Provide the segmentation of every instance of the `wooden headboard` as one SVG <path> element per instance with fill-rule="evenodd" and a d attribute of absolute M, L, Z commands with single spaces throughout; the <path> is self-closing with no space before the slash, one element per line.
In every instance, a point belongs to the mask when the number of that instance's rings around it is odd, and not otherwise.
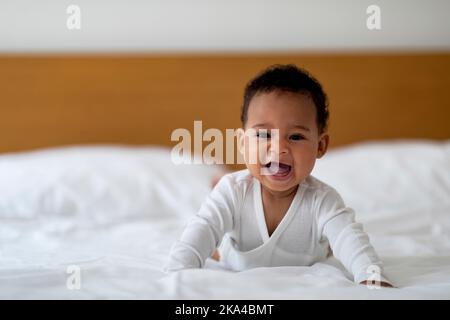
<path fill-rule="evenodd" d="M 194 55 L 160 55 L 20 56 L 0 56 L 0 152 L 7 152 L 54 146 L 77 144 L 154 144 L 172 146 L 176 143 L 170 141 L 171 132 L 176 128 L 192 129 L 194 120 L 202 120 L 204 130 L 211 127 L 223 129 L 240 127 L 239 114 L 244 86 L 248 80 L 265 67 L 275 63 L 294 63 L 309 70 L 322 82 L 330 100 L 331 119 L 330 128 L 332 147 L 368 140 L 406 138 L 450 139 L 450 54 L 342 54 L 338 54 Z"/>

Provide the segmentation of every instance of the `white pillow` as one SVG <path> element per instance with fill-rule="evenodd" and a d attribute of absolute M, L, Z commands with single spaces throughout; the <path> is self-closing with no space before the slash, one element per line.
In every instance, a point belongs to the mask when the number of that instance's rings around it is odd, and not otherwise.
<path fill-rule="evenodd" d="M 316 177 L 336 188 L 348 205 L 352 207 L 361 214 L 376 214 L 411 211 L 427 214 L 426 210 L 450 210 L 450 140 L 442 142 L 430 141 L 404 141 L 400 140 L 392 142 L 381 142 L 363 143 L 332 150 L 316 162 L 316 166 L 312 174 Z"/>
<path fill-rule="evenodd" d="M 212 177 L 222 171 L 222 167 L 203 165 L 175 165 L 170 161 L 170 149 L 155 147 L 88 146 L 76 146 L 0 155 L 0 218 L 33 218 L 53 216 L 59 218 L 73 217 L 80 223 L 90 225 L 115 223 L 127 219 L 140 219 L 171 216 L 187 219 L 196 212 L 209 191 Z M 312 174 L 337 189 L 348 205 L 354 208 L 360 217 L 390 215 L 408 211 L 418 215 L 433 212 L 432 219 L 441 211 L 441 217 L 447 218 L 450 207 L 450 142 L 410 141 L 364 143 L 332 150 L 317 162 Z"/>
<path fill-rule="evenodd" d="M 169 149 L 157 147 L 91 146 L 78 146 L 0 155 L 0 218 L 35 218 L 43 216 L 73 217 L 87 224 L 107 224 L 130 219 L 169 216 L 188 217 L 196 212 L 209 191 L 211 178 L 221 170 L 218 166 L 196 165 L 176 165 L 172 163 Z"/>

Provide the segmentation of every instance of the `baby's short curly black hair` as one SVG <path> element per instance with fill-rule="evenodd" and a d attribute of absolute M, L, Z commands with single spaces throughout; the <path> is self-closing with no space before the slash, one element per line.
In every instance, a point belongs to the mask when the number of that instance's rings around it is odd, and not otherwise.
<path fill-rule="evenodd" d="M 327 128 L 329 115 L 328 104 L 328 99 L 320 83 L 307 71 L 292 64 L 283 65 L 277 64 L 269 67 L 263 71 L 249 82 L 246 86 L 244 93 L 244 99 L 241 114 L 241 120 L 244 127 L 247 121 L 247 115 L 250 102 L 253 97 L 258 93 L 269 93 L 275 91 L 284 91 L 305 94 L 309 95 L 312 99 L 316 108 L 317 122 L 319 133 L 325 132 Z"/>

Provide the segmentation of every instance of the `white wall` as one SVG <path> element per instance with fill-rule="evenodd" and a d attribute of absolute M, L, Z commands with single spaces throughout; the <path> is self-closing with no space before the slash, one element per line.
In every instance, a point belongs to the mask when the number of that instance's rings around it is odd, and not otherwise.
<path fill-rule="evenodd" d="M 0 52 L 97 51 L 235 51 L 320 50 L 412 50 L 450 50 L 450 0 L 328 0 L 324 1 L 284 0 L 83 0 L 0 0 Z M 366 26 L 366 9 L 372 3 L 381 7 L 381 30 L 369 31 Z M 68 30 L 66 26 L 67 15 L 66 8 L 71 4 L 77 4 L 81 10 L 81 30 Z"/>

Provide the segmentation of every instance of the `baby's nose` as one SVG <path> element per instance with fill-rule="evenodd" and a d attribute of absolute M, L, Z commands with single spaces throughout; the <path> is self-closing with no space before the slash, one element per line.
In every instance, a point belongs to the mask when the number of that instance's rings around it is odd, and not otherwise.
<path fill-rule="evenodd" d="M 289 147 L 287 142 L 283 139 L 273 139 L 272 143 L 271 144 L 271 151 L 275 153 L 282 154 L 288 153 L 289 151 Z"/>

